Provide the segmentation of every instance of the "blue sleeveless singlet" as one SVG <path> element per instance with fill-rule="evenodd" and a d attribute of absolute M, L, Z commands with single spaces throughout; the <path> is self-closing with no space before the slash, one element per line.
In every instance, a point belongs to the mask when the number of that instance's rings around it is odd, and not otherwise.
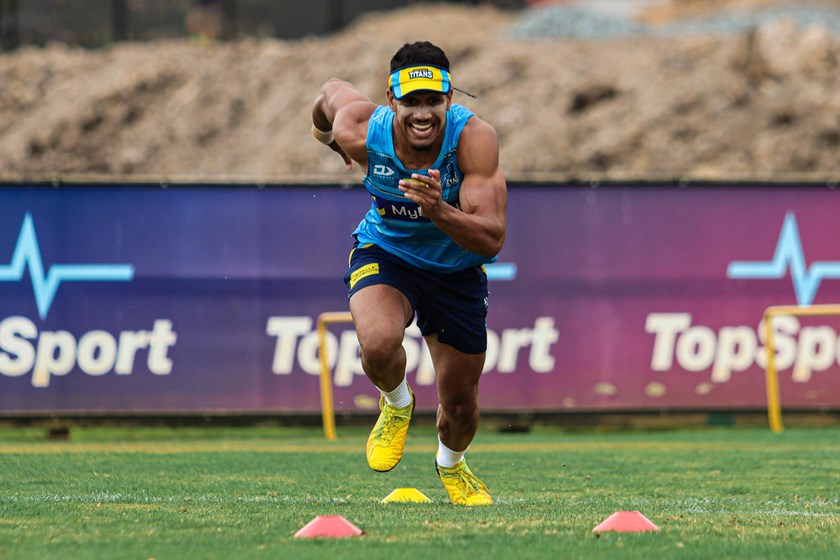
<path fill-rule="evenodd" d="M 373 198 L 372 206 L 353 233 L 360 244 L 374 243 L 384 250 L 401 258 L 410 264 L 424 269 L 446 273 L 458 271 L 473 266 L 494 262 L 496 258 L 489 259 L 462 248 L 430 221 L 420 215 L 418 205 L 403 196 L 398 184 L 400 179 L 410 178 L 412 173 L 428 175 L 428 170 L 410 170 L 405 168 L 395 154 L 393 139 L 393 125 L 394 113 L 388 106 L 378 106 L 371 115 L 367 136 L 368 169 L 362 182 Z M 457 161 L 457 146 L 461 131 L 473 113 L 462 106 L 453 104 L 447 112 L 444 140 L 437 159 L 431 168 L 440 170 L 443 201 L 459 208 L 459 193 L 463 175 Z"/>

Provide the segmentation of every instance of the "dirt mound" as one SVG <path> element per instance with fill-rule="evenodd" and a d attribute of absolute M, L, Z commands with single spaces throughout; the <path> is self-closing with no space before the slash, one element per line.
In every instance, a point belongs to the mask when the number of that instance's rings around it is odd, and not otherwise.
<path fill-rule="evenodd" d="M 347 31 L 328 37 L 289 41 L 253 39 L 203 46 L 186 42 L 126 43 L 93 52 L 54 44 L 44 48 L 24 48 L 0 57 L 0 175 L 13 178 L 99 174 L 132 178 L 274 181 L 326 180 L 352 183 L 361 175 L 358 169 L 348 175 L 339 158 L 309 137 L 310 106 L 321 84 L 333 75 L 353 82 L 375 100 L 383 102 L 389 56 L 405 41 L 428 39 L 442 46 L 450 56 L 456 85 L 479 96 L 474 100 L 456 92 L 456 99 L 496 126 L 502 146 L 502 164 L 511 178 L 605 179 L 616 178 L 837 179 L 840 173 L 840 75 L 838 71 L 839 39 L 823 26 L 800 27 L 785 18 L 735 33 L 663 37 L 646 35 L 612 39 L 522 38 L 508 32 L 519 15 L 494 9 L 440 5 L 420 6 L 364 18 Z"/>

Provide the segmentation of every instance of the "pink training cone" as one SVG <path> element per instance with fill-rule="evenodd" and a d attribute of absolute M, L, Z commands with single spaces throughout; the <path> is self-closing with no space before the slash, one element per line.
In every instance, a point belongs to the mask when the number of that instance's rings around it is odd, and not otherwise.
<path fill-rule="evenodd" d="M 295 534 L 294 538 L 342 538 L 362 535 L 364 532 L 340 515 L 330 515 L 326 516 L 317 516 Z"/>
<path fill-rule="evenodd" d="M 658 531 L 659 528 L 638 511 L 617 511 L 593 528 L 593 532 L 598 533 L 610 531 L 619 532 L 635 532 Z"/>

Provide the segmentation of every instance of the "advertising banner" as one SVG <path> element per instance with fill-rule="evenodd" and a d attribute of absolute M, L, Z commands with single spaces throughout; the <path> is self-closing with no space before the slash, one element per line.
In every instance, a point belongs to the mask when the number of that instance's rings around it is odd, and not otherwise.
<path fill-rule="evenodd" d="M 363 189 L 332 186 L 169 185 L 0 185 L 0 413 L 163 413 L 311 413 L 320 411 L 319 359 L 315 321 L 322 312 L 348 311 L 343 276 L 352 242 L 350 235 L 371 202 Z M 507 241 L 497 263 L 489 267 L 488 354 L 479 394 L 483 411 L 745 410 L 765 408 L 765 348 L 761 317 L 767 306 L 840 303 L 840 205 L 833 189 L 806 185 L 665 185 L 651 184 L 577 185 L 510 184 Z M 840 317 L 784 317 L 774 322 L 782 406 L 793 409 L 840 409 Z M 330 326 L 327 351 L 338 412 L 370 411 L 376 408 L 376 392 L 361 370 L 355 333 L 350 323 Z M 406 333 L 409 380 L 416 393 L 418 410 L 433 411 L 437 403 L 432 365 L 420 334 L 413 325 Z"/>

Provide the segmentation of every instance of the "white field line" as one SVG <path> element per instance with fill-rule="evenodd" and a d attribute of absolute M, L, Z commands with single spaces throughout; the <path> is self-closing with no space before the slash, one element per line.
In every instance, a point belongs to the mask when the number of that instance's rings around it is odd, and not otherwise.
<path fill-rule="evenodd" d="M 0 503 L 10 504 L 63 503 L 88 504 L 158 504 L 162 505 L 175 504 L 252 504 L 256 503 L 275 504 L 350 504 L 374 501 L 379 502 L 381 498 L 368 496 L 324 497 L 311 496 L 305 497 L 279 496 L 268 495 L 262 496 L 219 496 L 215 495 L 195 496 L 157 496 L 102 492 L 87 495 L 49 494 L 22 496 L 16 494 L 0 496 Z M 810 509 L 793 509 L 782 506 L 749 510 L 740 509 L 736 500 L 718 501 L 712 500 L 658 501 L 633 499 L 628 501 L 626 508 L 644 510 L 649 514 L 653 510 L 658 510 L 660 516 L 681 513 L 708 515 L 722 514 L 739 515 L 809 517 L 816 518 L 837 518 L 840 522 L 840 512 L 823 512 Z M 494 497 L 494 502 L 498 505 L 520 505 L 530 502 L 522 498 Z M 818 504 L 807 502 L 808 507 L 836 507 L 839 501 L 834 499 Z M 559 505 L 568 500 L 548 499 L 536 501 Z M 445 499 L 432 500 L 432 502 L 447 503 Z"/>

